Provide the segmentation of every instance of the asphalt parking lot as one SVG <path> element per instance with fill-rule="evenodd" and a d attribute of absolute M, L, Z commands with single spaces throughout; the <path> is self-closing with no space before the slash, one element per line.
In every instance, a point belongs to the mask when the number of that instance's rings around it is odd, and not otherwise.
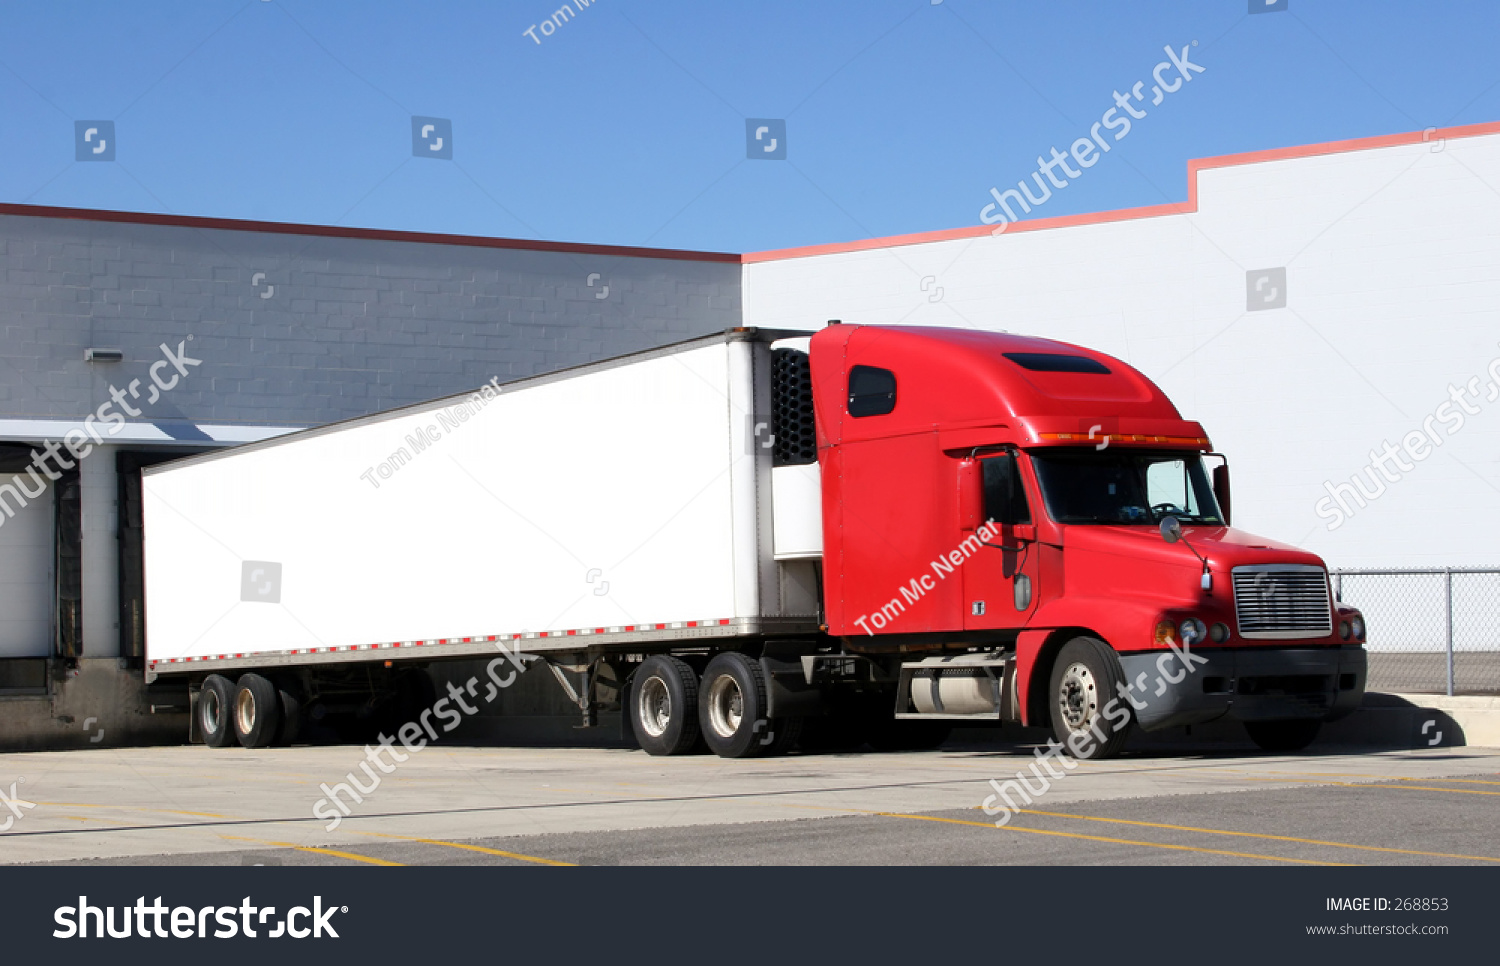
<path fill-rule="evenodd" d="M 435 748 L 373 772 L 381 781 L 333 827 L 313 809 L 351 771 L 370 789 L 363 749 L 350 746 L 214 751 L 198 746 L 0 755 L 0 789 L 34 805 L 0 809 L 13 820 L 0 838 L 0 863 L 231 865 L 1034 864 L 1500 864 L 1492 832 L 1500 805 L 1500 752 L 1489 748 L 1435 748 L 1412 751 L 1327 750 L 1285 757 L 1216 747 L 1138 753 L 1114 761 L 1080 763 L 1001 829 L 980 809 L 993 787 L 1031 764 L 1032 745 L 1012 742 L 898 754 L 823 754 L 735 762 L 702 755 L 663 759 L 614 748 Z"/>

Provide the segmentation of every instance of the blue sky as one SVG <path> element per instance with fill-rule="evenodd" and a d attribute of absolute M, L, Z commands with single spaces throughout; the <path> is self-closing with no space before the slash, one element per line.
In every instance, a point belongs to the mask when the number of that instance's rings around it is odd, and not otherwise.
<path fill-rule="evenodd" d="M 542 28 L 564 1 L 192 0 L 126 3 L 30 0 L 0 4 L 0 201 L 657 247 L 748 252 L 977 224 L 991 186 L 1012 187 L 1054 146 L 1064 151 L 1139 80 L 1147 83 L 1169 44 L 1205 69 L 1135 123 L 1129 135 L 1033 214 L 1046 217 L 1183 200 L 1190 158 L 1500 119 L 1500 4 L 1475 0 L 1428 5 L 1390 0 L 1278 0 L 1271 12 L 1249 15 L 1250 0 L 1154 0 L 1150 3 L 881 0 L 835 3 L 777 0 L 575 0 L 549 35 Z M 76 161 L 75 121 L 114 121 L 114 162 Z M 451 160 L 414 156 L 412 116 L 452 119 Z M 748 159 L 746 118 L 784 119 L 786 160 Z"/>

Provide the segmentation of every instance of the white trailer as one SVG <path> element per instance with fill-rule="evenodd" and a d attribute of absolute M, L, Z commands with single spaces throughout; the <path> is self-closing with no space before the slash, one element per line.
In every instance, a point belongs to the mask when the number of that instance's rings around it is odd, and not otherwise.
<path fill-rule="evenodd" d="M 347 711 L 396 698 L 397 718 L 431 698 L 427 677 L 403 672 L 435 660 L 495 657 L 500 643 L 580 674 L 576 688 L 558 673 L 586 714 L 615 706 L 632 661 L 670 646 L 676 653 L 708 639 L 818 633 L 820 623 L 817 562 L 821 537 L 816 463 L 776 469 L 778 512 L 774 512 L 769 423 L 772 340 L 794 334 L 740 330 L 339 423 L 150 468 L 142 473 L 148 682 L 179 675 L 193 685 L 195 730 L 210 744 L 259 746 L 295 737 L 295 720 L 310 707 Z"/>

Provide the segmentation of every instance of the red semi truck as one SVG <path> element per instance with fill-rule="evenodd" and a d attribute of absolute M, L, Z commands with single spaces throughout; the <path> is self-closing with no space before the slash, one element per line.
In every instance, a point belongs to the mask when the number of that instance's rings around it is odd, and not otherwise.
<path fill-rule="evenodd" d="M 381 707 L 417 708 L 434 697 L 412 666 L 494 655 L 496 643 L 546 660 L 590 724 L 615 709 L 646 752 L 677 755 L 705 744 L 726 758 L 778 753 L 803 740 L 906 748 L 937 744 L 955 724 L 1013 722 L 1049 728 L 1079 758 L 1117 755 L 1131 731 L 1238 719 L 1263 749 L 1296 750 L 1361 703 L 1366 675 L 1363 616 L 1332 598 L 1326 567 L 1315 554 L 1231 528 L 1228 463 L 1148 378 L 1112 356 L 1055 341 L 993 332 L 832 322 L 814 334 L 745 329 L 156 467 L 143 478 L 148 679 L 177 678 L 192 690 L 195 729 L 210 744 L 287 742 L 308 713 L 376 717 Z"/>

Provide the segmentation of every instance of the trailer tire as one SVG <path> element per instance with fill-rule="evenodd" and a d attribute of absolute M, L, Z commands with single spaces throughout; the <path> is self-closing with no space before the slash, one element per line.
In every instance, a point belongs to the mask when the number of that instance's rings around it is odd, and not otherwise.
<path fill-rule="evenodd" d="M 765 714 L 768 706 L 764 676 L 759 662 L 740 652 L 728 651 L 715 656 L 705 670 L 699 692 L 699 721 L 703 736 L 710 749 L 721 757 L 730 758 L 766 757 L 783 753 L 793 745 L 801 731 L 801 718 L 770 718 Z"/>
<path fill-rule="evenodd" d="M 1054 739 L 1065 746 L 1070 755 L 1081 760 L 1100 760 L 1117 756 L 1124 747 L 1133 729 L 1132 708 L 1118 697 L 1126 679 L 1119 659 L 1113 649 L 1097 638 L 1081 636 L 1068 641 L 1059 652 L 1051 670 L 1048 700 Z M 1122 709 L 1126 717 L 1121 724 L 1117 715 Z M 1105 713 L 1111 705 L 1117 710 L 1113 713 Z"/>
<path fill-rule="evenodd" d="M 1245 722 L 1246 729 L 1250 737 L 1260 749 L 1271 752 L 1292 752 L 1304 750 L 1318 737 L 1322 722 L 1317 719 L 1295 719 L 1291 720 Z"/>
<path fill-rule="evenodd" d="M 227 747 L 235 741 L 232 720 L 232 713 L 235 685 L 222 675 L 210 674 L 203 682 L 193 711 L 197 716 L 198 728 L 206 746 L 214 748 Z"/>
<path fill-rule="evenodd" d="M 781 717 L 773 720 L 774 728 L 772 740 L 764 749 L 763 757 L 776 757 L 787 753 L 799 746 L 804 730 L 804 717 Z"/>
<path fill-rule="evenodd" d="M 698 676 L 687 663 L 667 655 L 653 655 L 645 660 L 635 674 L 630 686 L 628 712 L 636 740 L 642 749 L 652 756 L 680 755 L 692 751 L 700 739 L 698 708 L 699 687 Z"/>
<path fill-rule="evenodd" d="M 274 744 L 280 727 L 281 711 L 280 697 L 274 684 L 262 675 L 253 672 L 241 676 L 235 691 L 232 717 L 234 733 L 241 745 L 248 749 L 266 748 Z"/>

